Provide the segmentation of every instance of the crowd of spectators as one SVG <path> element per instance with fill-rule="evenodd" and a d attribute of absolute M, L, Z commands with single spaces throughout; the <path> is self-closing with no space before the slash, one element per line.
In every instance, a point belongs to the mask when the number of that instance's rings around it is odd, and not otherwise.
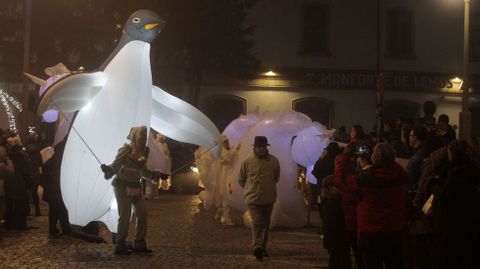
<path fill-rule="evenodd" d="M 41 216 L 39 203 L 38 188 L 42 171 L 42 161 L 38 144 L 37 137 L 32 134 L 27 137 L 27 143 L 23 144 L 19 136 L 8 130 L 0 130 L 0 221 L 5 229 L 24 230 L 31 228 L 27 224 L 27 215 Z M 31 208 L 32 204 L 33 210 Z"/>
<path fill-rule="evenodd" d="M 480 242 L 480 175 L 478 138 L 472 138 L 472 143 L 456 138 L 454 127 L 450 126 L 448 116 L 444 114 L 440 115 L 437 121 L 433 116 L 434 104 L 427 102 L 424 107 L 425 117 L 412 121 L 398 119 L 388 126 L 380 138 L 366 134 L 360 125 L 355 125 L 351 128 L 349 139 L 345 138 L 345 127 L 341 128 L 316 164 L 312 173 L 316 177 L 320 191 L 319 207 L 323 224 L 324 246 L 330 254 L 329 268 L 480 268 L 478 246 Z M 331 151 L 344 144 L 343 152 Z"/>

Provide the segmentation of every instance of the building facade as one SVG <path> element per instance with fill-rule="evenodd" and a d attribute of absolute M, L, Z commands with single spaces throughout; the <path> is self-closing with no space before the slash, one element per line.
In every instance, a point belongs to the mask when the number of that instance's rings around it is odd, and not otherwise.
<path fill-rule="evenodd" d="M 401 116 L 414 120 L 423 114 L 421 105 L 426 101 L 434 101 L 438 107 L 435 115 L 448 114 L 451 124 L 458 125 L 461 108 L 461 79 L 463 75 L 463 24 L 464 2 L 460 0 L 366 0 L 362 1 L 348 0 L 262 0 L 250 12 L 247 24 L 256 26 L 254 52 L 262 62 L 263 71 L 254 79 L 241 81 L 210 79 L 202 87 L 198 105 L 222 130 L 231 121 L 243 113 L 289 110 L 301 111 L 330 128 L 360 124 L 368 131 L 376 125 L 377 97 L 382 93 L 384 100 L 384 117 L 385 123 Z M 480 85 L 480 3 L 472 0 L 470 10 L 470 66 L 472 94 L 470 99 L 473 116 L 473 133 L 480 135 L 480 106 L 476 91 Z M 379 76 L 381 87 L 376 86 Z"/>

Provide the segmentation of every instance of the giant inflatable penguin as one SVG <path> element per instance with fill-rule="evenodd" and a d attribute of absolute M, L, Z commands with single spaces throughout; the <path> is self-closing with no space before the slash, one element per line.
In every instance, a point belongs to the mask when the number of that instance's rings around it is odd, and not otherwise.
<path fill-rule="evenodd" d="M 93 220 L 102 220 L 112 232 L 116 232 L 118 215 L 115 200 L 110 182 L 105 180 L 99 163 L 109 163 L 114 159 L 118 149 L 124 144 L 131 127 L 145 125 L 175 140 L 199 145 L 209 149 L 217 155 L 216 142 L 219 137 L 219 132 L 213 123 L 196 108 L 152 85 L 152 79 L 150 61 L 150 44 L 160 32 L 165 24 L 156 13 L 148 10 L 139 10 L 132 14 L 124 26 L 122 36 L 113 52 L 101 66 L 97 72 L 89 73 L 78 73 L 67 76 L 51 85 L 41 99 L 36 113 L 40 115 L 47 110 L 54 109 L 62 113 L 78 111 L 75 117 L 68 135 L 61 168 L 61 187 L 63 199 L 69 211 L 69 218 L 71 223 L 82 226 Z"/>

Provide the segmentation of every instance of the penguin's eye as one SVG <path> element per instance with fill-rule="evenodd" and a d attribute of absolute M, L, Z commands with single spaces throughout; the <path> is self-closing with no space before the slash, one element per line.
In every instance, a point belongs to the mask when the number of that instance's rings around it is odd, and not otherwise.
<path fill-rule="evenodd" d="M 140 18 L 136 17 L 132 19 L 132 22 L 135 23 L 139 23 L 141 21 Z"/>

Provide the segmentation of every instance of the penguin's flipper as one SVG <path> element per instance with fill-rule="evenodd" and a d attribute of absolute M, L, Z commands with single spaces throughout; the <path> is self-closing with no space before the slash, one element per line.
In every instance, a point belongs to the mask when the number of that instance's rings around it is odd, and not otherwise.
<path fill-rule="evenodd" d="M 24 72 L 23 74 L 29 78 L 32 82 L 40 86 L 42 86 L 46 84 L 46 81 L 38 77 L 28 73 Z"/>
<path fill-rule="evenodd" d="M 220 134 L 217 128 L 212 121 L 199 110 L 193 106 L 182 100 L 169 94 L 156 86 L 153 86 L 152 93 L 152 105 L 151 128 L 168 137 L 178 141 L 198 145 L 208 149 L 217 157 L 219 149 L 217 144 Z"/>
<path fill-rule="evenodd" d="M 56 110 L 62 112 L 73 112 L 79 110 L 90 102 L 104 87 L 107 83 L 108 77 L 104 72 L 95 72 L 93 73 L 78 73 L 63 77 L 48 87 L 48 88 L 42 96 L 36 110 L 37 115 L 41 115 L 48 110 Z"/>

